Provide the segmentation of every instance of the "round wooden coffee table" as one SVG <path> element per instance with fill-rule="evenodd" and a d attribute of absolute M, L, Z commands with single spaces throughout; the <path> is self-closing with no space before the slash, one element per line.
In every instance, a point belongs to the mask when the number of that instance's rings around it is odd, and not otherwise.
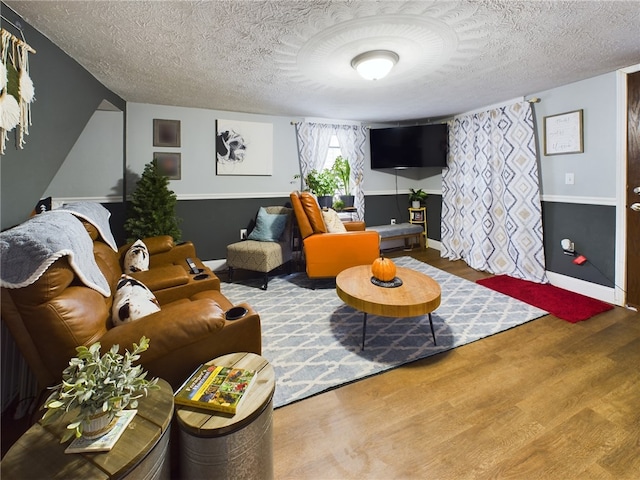
<path fill-rule="evenodd" d="M 341 272 L 336 278 L 336 290 L 339 297 L 348 305 L 364 313 L 362 343 L 362 350 L 364 350 L 366 331 L 367 313 L 388 317 L 412 317 L 428 314 L 434 345 L 436 341 L 431 314 L 441 303 L 441 289 L 438 283 L 429 276 L 413 270 L 397 266 L 396 276 L 404 283 L 398 287 L 383 287 L 375 285 L 371 282 L 371 265 L 363 265 L 349 268 Z"/>

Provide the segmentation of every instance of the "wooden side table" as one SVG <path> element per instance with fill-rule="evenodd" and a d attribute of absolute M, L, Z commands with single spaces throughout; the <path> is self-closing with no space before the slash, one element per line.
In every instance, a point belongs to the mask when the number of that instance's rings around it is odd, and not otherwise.
<path fill-rule="evenodd" d="M 65 454 L 64 451 L 68 444 L 61 444 L 60 440 L 65 427 L 62 423 L 44 426 L 38 423 L 31 427 L 10 449 L 0 463 L 0 477 L 8 479 L 14 478 L 35 479 L 101 479 L 132 478 L 166 479 L 170 478 L 170 466 L 168 449 L 173 408 L 173 392 L 167 381 L 159 380 L 160 390 L 151 391 L 148 397 L 140 399 L 136 415 L 111 451 L 95 453 Z"/>
<path fill-rule="evenodd" d="M 428 248 L 427 229 L 427 224 L 426 207 L 413 208 L 409 207 L 409 222 L 412 224 L 416 224 L 421 226 L 423 230 L 424 244 L 423 248 Z"/>
<path fill-rule="evenodd" d="M 257 371 L 257 379 L 247 392 L 247 396 L 235 415 L 221 413 L 183 406 L 176 406 L 176 418 L 179 428 L 180 476 L 184 479 L 218 478 L 223 479 L 273 479 L 273 435 L 272 430 L 273 394 L 275 390 L 275 375 L 274 370 L 267 360 L 258 355 L 250 353 L 235 353 L 219 357 L 207 363 L 223 366 L 229 366 Z"/>

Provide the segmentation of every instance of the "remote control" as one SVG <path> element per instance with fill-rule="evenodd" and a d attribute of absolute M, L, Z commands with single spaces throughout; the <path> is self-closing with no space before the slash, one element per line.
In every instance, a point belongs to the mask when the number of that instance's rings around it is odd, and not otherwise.
<path fill-rule="evenodd" d="M 186 262 L 188 265 L 192 274 L 196 274 L 200 273 L 200 270 L 199 269 L 190 257 L 186 257 Z"/>

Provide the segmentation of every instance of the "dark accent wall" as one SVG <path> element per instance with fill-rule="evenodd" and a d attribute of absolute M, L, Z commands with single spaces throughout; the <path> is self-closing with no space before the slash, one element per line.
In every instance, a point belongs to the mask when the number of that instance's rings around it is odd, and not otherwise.
<path fill-rule="evenodd" d="M 25 220 L 43 194 L 99 104 L 105 99 L 122 110 L 126 111 L 126 102 L 103 85 L 74 60 L 26 22 L 2 2 L 2 15 L 15 25 L 21 25 L 25 39 L 37 52 L 29 56 L 30 74 L 34 84 L 36 100 L 31 104 L 32 120 L 24 149 L 16 149 L 14 132 L 10 132 L 5 154 L 0 165 L 1 194 L 0 209 L 1 228 L 5 229 Z M 20 32 L 3 19 L 1 26 L 20 38 Z"/>
<path fill-rule="evenodd" d="M 615 226 L 616 208 L 612 206 L 546 202 L 542 202 L 542 209 L 544 236 L 544 245 L 547 270 L 572 277 L 609 287 L 614 287 L 615 271 L 615 249 L 616 235 Z M 576 252 L 585 256 L 588 260 L 584 265 L 577 265 L 573 264 L 574 257 L 563 253 L 560 243 L 563 238 L 568 238 L 575 243 Z"/>
<path fill-rule="evenodd" d="M 252 229 L 258 211 L 261 206 L 290 206 L 289 197 L 276 198 L 216 199 L 206 200 L 182 200 L 177 203 L 176 214 L 181 220 L 182 240 L 194 242 L 199 257 L 204 260 L 226 259 L 226 246 L 240 240 L 239 231 L 243 228 Z M 367 225 L 380 225 L 390 223 L 390 218 L 396 218 L 398 223 L 408 222 L 408 209 L 409 205 L 408 194 L 393 196 L 385 195 L 369 196 L 365 197 L 365 221 Z M 440 241 L 440 223 L 441 195 L 430 195 L 427 201 L 428 232 L 431 239 Z M 125 243 L 125 235 L 119 223 L 124 221 L 124 211 L 119 204 L 106 204 L 105 206 L 112 212 L 111 223 L 114 234 L 119 244 Z"/>
<path fill-rule="evenodd" d="M 397 223 L 409 222 L 409 214 L 408 209 L 410 206 L 409 196 L 406 194 L 397 194 L 395 195 L 374 195 L 365 197 L 365 223 L 369 226 L 390 224 L 391 219 L 395 218 Z M 435 194 L 429 194 L 426 200 L 427 216 L 427 233 L 428 238 L 439 241 L 441 240 L 441 234 L 440 225 L 442 196 Z"/>
<path fill-rule="evenodd" d="M 235 199 L 201 200 L 187 200 L 179 201 L 176 209 L 177 215 L 181 220 L 182 240 L 194 241 L 198 257 L 204 260 L 226 259 L 226 245 L 240 241 L 239 233 L 242 228 L 252 229 L 258 211 L 261 206 L 290 206 L 290 202 L 288 197 L 281 198 L 257 198 Z"/>

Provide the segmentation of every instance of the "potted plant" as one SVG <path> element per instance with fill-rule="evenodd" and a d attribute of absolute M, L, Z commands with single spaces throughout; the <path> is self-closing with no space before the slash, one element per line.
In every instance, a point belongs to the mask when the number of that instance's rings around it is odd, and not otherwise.
<path fill-rule="evenodd" d="M 114 345 L 101 358 L 100 353 L 100 341 L 88 346 L 80 346 L 76 348 L 78 355 L 70 360 L 62 375 L 62 383 L 53 387 L 53 391 L 45 402 L 46 411 L 43 416 L 43 424 L 49 424 L 62 417 L 68 422 L 67 429 L 61 440 L 61 444 L 74 436 L 92 438 L 101 436 L 113 427 L 115 416 L 126 407 L 137 408 L 138 398 L 147 395 L 149 390 L 158 389 L 157 378 L 146 380 L 147 372 L 139 365 L 133 367 L 133 363 L 140 358 L 140 354 L 148 349 L 150 340 L 143 336 L 138 344 L 134 343 L 132 352 L 126 351 L 124 355 L 119 353 L 119 345 Z"/>
<path fill-rule="evenodd" d="M 332 208 L 336 211 L 341 211 L 345 208 L 345 204 L 343 200 L 341 199 L 337 199 L 333 201 Z"/>
<path fill-rule="evenodd" d="M 354 198 L 350 190 L 351 178 L 350 179 L 351 169 L 348 159 L 338 156 L 335 160 L 332 169 L 336 178 L 338 188 L 344 193 L 340 195 L 345 207 L 353 207 L 354 203 Z"/>
<path fill-rule="evenodd" d="M 321 207 L 331 207 L 333 200 L 333 196 L 337 188 L 337 182 L 334 173 L 328 169 L 324 169 L 319 172 L 315 169 L 306 174 L 305 181 L 311 192 L 315 194 Z"/>
<path fill-rule="evenodd" d="M 409 200 L 411 201 L 412 207 L 413 208 L 420 208 L 421 204 L 427 197 L 427 193 L 425 192 L 421 189 L 416 190 L 412 189 L 410 189 Z"/>
<path fill-rule="evenodd" d="M 180 220 L 176 214 L 177 196 L 169 187 L 169 179 L 158 169 L 157 160 L 153 161 L 145 165 L 144 170 L 131 197 L 130 207 L 128 207 L 127 216 L 124 225 L 125 230 L 128 235 L 127 241 L 132 242 L 138 239 L 162 235 L 171 235 L 176 242 L 180 241 L 182 233 L 179 227 Z"/>

